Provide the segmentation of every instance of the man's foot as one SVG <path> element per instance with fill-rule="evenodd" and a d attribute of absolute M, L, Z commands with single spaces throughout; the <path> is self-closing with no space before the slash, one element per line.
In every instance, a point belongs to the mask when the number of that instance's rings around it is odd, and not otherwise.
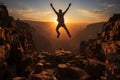
<path fill-rule="evenodd" d="M 57 38 L 59 38 L 60 34 L 59 35 L 58 33 Z"/>
<path fill-rule="evenodd" d="M 71 38 L 71 35 L 69 35 L 69 38 Z"/>

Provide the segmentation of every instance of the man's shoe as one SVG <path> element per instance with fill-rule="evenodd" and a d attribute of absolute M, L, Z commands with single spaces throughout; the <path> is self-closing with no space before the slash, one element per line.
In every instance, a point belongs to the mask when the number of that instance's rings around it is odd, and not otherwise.
<path fill-rule="evenodd" d="M 57 38 L 59 38 L 59 35 L 57 35 Z"/>
<path fill-rule="evenodd" d="M 69 38 L 71 38 L 71 35 L 69 35 Z"/>

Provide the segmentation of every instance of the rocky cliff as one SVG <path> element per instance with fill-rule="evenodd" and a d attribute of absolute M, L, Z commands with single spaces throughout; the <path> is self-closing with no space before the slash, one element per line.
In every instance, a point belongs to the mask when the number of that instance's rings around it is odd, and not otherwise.
<path fill-rule="evenodd" d="M 80 52 L 84 54 L 81 55 L 83 55 L 87 58 L 86 59 L 90 58 L 101 61 L 105 63 L 105 66 L 104 77 L 100 77 L 103 79 L 101 80 L 118 80 L 120 78 L 119 76 L 120 72 L 119 74 L 120 70 L 120 64 L 119 66 L 120 62 L 120 14 L 115 14 L 107 21 L 109 22 L 104 23 L 103 27 L 102 28 L 102 32 L 97 34 L 99 36 L 95 39 L 89 40 L 90 41 L 85 41 L 81 42 L 80 47 Z"/>
<path fill-rule="evenodd" d="M 120 14 L 114 14 L 109 20 L 108 22 L 104 24 L 103 28 L 103 32 L 102 32 L 99 40 L 103 41 L 102 42 L 102 47 L 104 51 L 106 58 L 106 71 L 107 75 L 106 75 L 108 80 L 111 79 L 111 78 L 116 80 L 116 79 L 120 78 L 119 75 L 120 77 L 119 73 L 120 75 L 120 64 L 119 66 L 120 62 Z"/>
<path fill-rule="evenodd" d="M 10 79 L 9 80 L 14 76 L 16 75 L 16 73 L 14 69 L 15 67 L 10 68 L 11 66 L 14 66 L 19 63 L 25 54 L 31 54 L 33 51 L 33 43 L 32 36 L 29 24 L 23 22 L 19 20 L 15 20 L 11 15 L 10 17 L 6 6 L 5 5 L 0 3 L 0 71 L 1 69 L 0 74 L 0 80 L 6 80 Z M 9 71 L 11 70 L 5 70 L 7 69 L 9 68 L 14 72 Z M 4 76 L 7 74 L 9 76 Z M 12 73 L 14 74 L 11 74 Z"/>
<path fill-rule="evenodd" d="M 105 23 L 102 29 L 103 30 L 101 34 L 101 37 L 102 41 L 119 41 L 120 39 L 120 30 L 119 32 L 120 28 L 120 14 L 114 14 L 116 15 L 112 15 L 114 16 L 110 18 L 108 22 Z"/>

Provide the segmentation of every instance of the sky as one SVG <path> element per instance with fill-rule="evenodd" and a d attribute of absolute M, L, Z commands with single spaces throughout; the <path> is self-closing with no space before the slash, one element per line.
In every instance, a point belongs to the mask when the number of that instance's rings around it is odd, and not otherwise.
<path fill-rule="evenodd" d="M 120 0 L 0 0 L 0 2 L 3 2 L 8 8 L 9 14 L 17 19 L 18 18 L 22 20 L 30 20 L 34 21 L 51 22 L 55 22 L 57 17 L 53 10 L 51 8 L 49 4 L 51 1 L 58 12 L 58 9 L 62 9 L 63 11 L 67 8 L 69 3 L 72 3 L 72 5 L 69 10 L 66 14 L 65 16 L 65 20 L 66 22 L 81 23 L 91 23 L 107 21 L 111 15 L 112 16 L 115 13 L 120 13 L 120 4 L 119 6 Z"/>

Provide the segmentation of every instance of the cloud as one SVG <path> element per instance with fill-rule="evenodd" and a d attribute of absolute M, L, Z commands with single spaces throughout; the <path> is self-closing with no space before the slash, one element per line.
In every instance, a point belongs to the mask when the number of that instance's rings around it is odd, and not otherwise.
<path fill-rule="evenodd" d="M 90 21 L 90 20 L 95 21 L 103 21 L 107 19 L 109 19 L 107 18 L 111 15 L 110 14 L 106 12 L 99 9 L 90 10 L 84 9 L 79 9 L 76 11 L 80 13 L 80 17 L 84 19 L 86 19 Z"/>
<path fill-rule="evenodd" d="M 107 6 L 108 8 L 112 8 L 116 6 L 116 4 L 108 4 Z"/>
<path fill-rule="evenodd" d="M 12 8 L 8 8 L 8 10 L 10 13 L 14 13 L 12 12 L 19 14 L 25 13 L 29 13 L 33 12 L 33 9 L 28 8 L 30 9 L 18 9 Z"/>
<path fill-rule="evenodd" d="M 113 3 L 104 3 L 103 6 L 104 8 L 102 9 L 106 10 L 115 8 L 117 4 Z"/>
<path fill-rule="evenodd" d="M 50 17 L 48 16 L 52 14 L 52 12 L 48 10 L 36 10 L 31 8 L 23 9 L 9 8 L 8 8 L 10 15 L 11 15 L 18 18 L 23 19 L 37 20 L 41 20 L 45 18 L 43 17 L 47 18 L 44 16 Z"/>
<path fill-rule="evenodd" d="M 94 15 L 89 11 L 84 9 L 80 9 L 76 11 L 80 12 L 80 14 L 86 17 L 92 17 Z"/>

